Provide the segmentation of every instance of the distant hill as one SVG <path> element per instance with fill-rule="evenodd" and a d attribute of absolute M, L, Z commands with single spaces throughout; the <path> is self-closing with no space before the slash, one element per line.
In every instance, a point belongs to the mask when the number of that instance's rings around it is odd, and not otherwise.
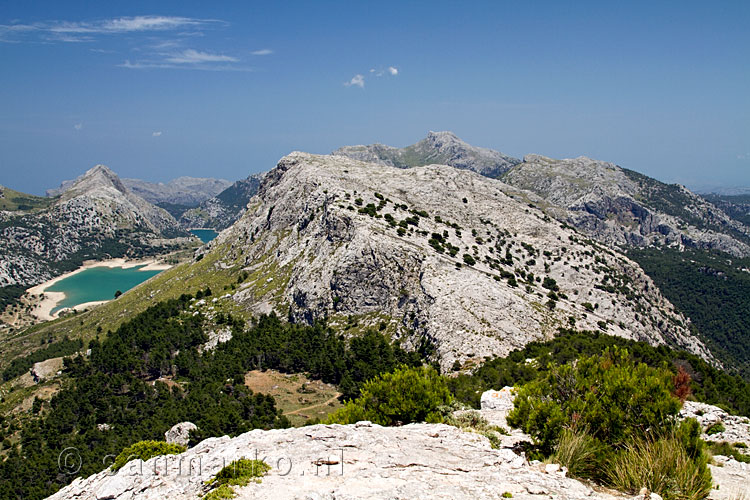
<path fill-rule="evenodd" d="M 209 228 L 221 230 L 230 226 L 243 214 L 250 199 L 256 194 L 264 173 L 252 175 L 236 182 L 214 197 L 201 202 L 197 207 L 185 210 L 179 215 L 179 222 L 183 228 Z"/>
<path fill-rule="evenodd" d="M 179 226 L 176 220 L 164 210 L 153 205 L 130 191 L 113 171 L 102 165 L 97 165 L 75 180 L 67 183 L 58 190 L 55 198 L 45 198 L 22 195 L 3 188 L 3 200 L 9 200 L 8 209 L 0 213 L 0 287 L 34 285 L 68 270 L 78 267 L 83 260 L 106 257 L 139 256 L 157 253 L 172 245 L 168 239 L 188 235 Z"/>
<path fill-rule="evenodd" d="M 27 212 L 42 209 L 47 207 L 54 201 L 51 198 L 32 195 L 13 190 L 4 186 L 0 186 L 0 210 L 11 211 L 23 211 Z"/>
<path fill-rule="evenodd" d="M 156 205 L 163 203 L 178 205 L 195 206 L 203 201 L 215 196 L 233 184 L 230 180 L 207 178 L 180 177 L 165 183 L 153 183 L 137 179 L 123 179 L 123 184 L 133 192 L 149 202 Z"/>

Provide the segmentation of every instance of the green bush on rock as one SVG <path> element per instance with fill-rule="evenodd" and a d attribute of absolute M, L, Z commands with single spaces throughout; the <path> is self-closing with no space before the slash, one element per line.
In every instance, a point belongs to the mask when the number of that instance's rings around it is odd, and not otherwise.
<path fill-rule="evenodd" d="M 213 477 L 205 484 L 218 486 L 204 496 L 202 500 L 216 500 L 234 498 L 236 494 L 232 486 L 245 486 L 251 481 L 260 482 L 262 477 L 272 468 L 268 464 L 261 460 L 254 460 L 242 458 L 234 461 L 224 467 Z"/>
<path fill-rule="evenodd" d="M 391 373 L 387 373 L 370 380 L 363 385 L 359 397 L 350 401 L 342 408 L 329 416 L 327 423 L 348 424 L 366 420 L 385 426 L 400 425 L 415 422 L 426 422 L 435 423 L 443 421 L 440 408 L 451 403 L 452 397 L 444 377 L 440 376 L 434 368 L 424 366 L 414 368 L 402 367 Z"/>
<path fill-rule="evenodd" d="M 666 368 L 655 368 L 633 361 L 626 350 L 614 347 L 603 352 L 601 356 L 582 357 L 570 363 L 561 365 L 550 364 L 547 371 L 518 390 L 513 409 L 508 416 L 508 423 L 523 430 L 534 438 L 536 447 L 531 453 L 568 467 L 570 475 L 589 478 L 631 493 L 637 493 L 644 485 L 668 500 L 698 500 L 707 496 L 711 487 L 711 474 L 707 467 L 706 445 L 700 440 L 700 425 L 693 419 L 678 424 L 676 416 L 682 403 L 673 395 L 674 385 L 672 373 Z"/>
<path fill-rule="evenodd" d="M 563 429 L 584 430 L 596 439 L 609 445 L 621 446 L 630 439 L 644 436 L 648 429 L 661 429 L 678 411 L 681 403 L 671 394 L 672 384 L 671 373 L 665 369 L 653 369 L 642 363 L 637 364 L 631 361 L 626 350 L 616 348 L 604 350 L 602 356 L 584 357 L 575 362 L 559 366 L 552 366 L 544 376 L 525 385 L 520 390 L 515 401 L 515 407 L 508 416 L 508 423 L 522 429 L 537 440 L 542 452 L 549 455 L 557 444 Z"/>

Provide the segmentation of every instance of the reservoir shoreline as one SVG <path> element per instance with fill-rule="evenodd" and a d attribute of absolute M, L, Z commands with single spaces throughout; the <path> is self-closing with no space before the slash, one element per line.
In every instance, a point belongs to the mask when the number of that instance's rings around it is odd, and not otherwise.
<path fill-rule="evenodd" d="M 31 295 L 44 295 L 44 298 L 32 309 L 32 314 L 39 319 L 45 321 L 56 319 L 60 312 L 53 314 L 51 312 L 66 296 L 64 292 L 45 291 L 62 280 L 91 268 L 99 267 L 118 268 L 128 269 L 133 267 L 144 266 L 138 271 L 160 271 L 168 269 L 173 265 L 158 262 L 156 259 L 136 260 L 130 260 L 123 258 L 118 258 L 102 261 L 85 261 L 82 266 L 77 269 L 56 277 L 48 281 L 25 290 Z M 73 307 L 73 309 L 80 310 L 103 303 L 108 302 L 108 300 L 96 301 L 79 304 Z"/>

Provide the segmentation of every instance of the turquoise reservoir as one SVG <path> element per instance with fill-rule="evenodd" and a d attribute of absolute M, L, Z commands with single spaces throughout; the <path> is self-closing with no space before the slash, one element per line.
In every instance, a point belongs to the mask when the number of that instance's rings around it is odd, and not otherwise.
<path fill-rule="evenodd" d="M 73 307 L 80 304 L 96 301 L 111 300 L 117 290 L 124 292 L 161 272 L 160 270 L 146 271 L 141 270 L 145 265 L 127 268 L 117 267 L 111 268 L 102 266 L 90 268 L 61 280 L 45 290 L 53 292 L 65 292 L 65 298 L 52 310 L 52 314 L 63 308 Z"/>
<path fill-rule="evenodd" d="M 204 244 L 209 242 L 215 238 L 218 234 L 218 232 L 214 230 L 210 229 L 193 229 L 189 231 L 199 238 Z"/>

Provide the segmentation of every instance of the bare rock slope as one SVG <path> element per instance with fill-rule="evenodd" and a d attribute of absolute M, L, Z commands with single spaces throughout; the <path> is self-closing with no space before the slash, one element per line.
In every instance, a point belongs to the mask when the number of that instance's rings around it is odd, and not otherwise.
<path fill-rule="evenodd" d="M 584 157 L 557 160 L 538 155 L 527 155 L 522 162 L 506 173 L 502 179 L 513 186 L 536 193 L 549 203 L 566 210 L 563 216 L 566 221 L 582 231 L 609 245 L 646 246 L 653 243 L 720 250 L 738 256 L 750 255 L 750 228 L 731 218 L 719 208 L 682 186 L 665 184 L 641 174 L 610 163 Z"/>
<path fill-rule="evenodd" d="M 424 347 L 427 339 L 438 348 L 436 355 L 444 369 L 459 366 L 469 368 L 488 356 L 503 355 L 532 341 L 551 337 L 560 326 L 594 329 L 655 344 L 671 344 L 708 357 L 704 345 L 689 333 L 687 320 L 674 309 L 637 265 L 622 255 L 594 243 L 537 210 L 507 196 L 504 183 L 452 167 L 436 165 L 404 169 L 366 163 L 343 157 L 294 153 L 284 158 L 265 178 L 256 197 L 251 200 L 246 214 L 202 251 L 217 252 L 217 267 L 243 266 L 248 275 L 232 299 L 255 313 L 274 311 L 297 322 L 328 318 L 330 324 L 352 332 L 367 326 L 380 327 L 413 349 Z"/>

